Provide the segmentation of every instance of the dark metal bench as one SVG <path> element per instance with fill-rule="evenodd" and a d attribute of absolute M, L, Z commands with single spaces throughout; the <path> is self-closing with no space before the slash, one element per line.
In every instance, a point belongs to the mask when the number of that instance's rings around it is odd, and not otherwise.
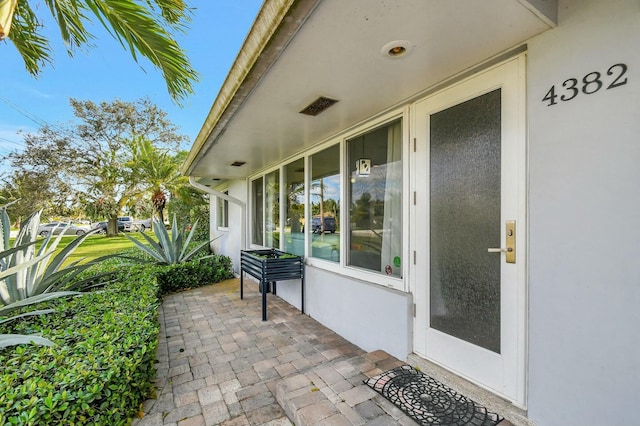
<path fill-rule="evenodd" d="M 267 321 L 267 309 L 266 296 L 270 283 L 272 283 L 272 291 L 275 296 L 276 292 L 276 282 L 284 280 L 301 279 L 301 311 L 304 315 L 304 258 L 274 249 L 264 249 L 260 250 L 241 250 L 240 298 L 243 299 L 243 282 L 244 272 L 259 280 L 260 284 L 260 290 L 262 294 L 262 320 Z"/>

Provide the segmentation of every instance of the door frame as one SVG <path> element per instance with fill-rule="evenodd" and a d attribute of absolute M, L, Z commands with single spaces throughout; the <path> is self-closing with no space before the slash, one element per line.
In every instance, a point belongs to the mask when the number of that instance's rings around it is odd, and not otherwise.
<path fill-rule="evenodd" d="M 508 166 L 513 168 L 509 173 L 517 176 L 516 181 L 510 183 L 516 186 L 517 196 L 517 211 L 514 218 L 517 222 L 516 248 L 518 259 L 515 265 L 517 280 L 516 288 L 505 288 L 505 283 L 501 284 L 503 290 L 516 292 L 509 297 L 516 302 L 515 313 L 510 320 L 515 323 L 515 333 L 508 337 L 514 339 L 514 352 L 504 363 L 503 377 L 504 386 L 500 389 L 492 387 L 465 373 L 453 370 L 458 375 L 507 399 L 520 408 L 526 408 L 526 389 L 528 294 L 527 276 L 528 255 L 527 250 L 528 233 L 527 208 L 528 178 L 526 116 L 526 53 L 517 56 L 443 88 L 416 102 L 411 107 L 411 134 L 415 141 L 410 160 L 411 174 L 410 186 L 414 199 L 410 211 L 410 225 L 414 235 L 419 234 L 418 229 L 428 229 L 428 224 L 422 224 L 418 221 L 425 221 L 424 211 L 429 212 L 428 193 L 425 189 L 425 184 L 420 178 L 429 167 L 426 139 L 417 141 L 418 126 L 425 121 L 418 104 L 446 93 L 455 93 L 460 91 L 469 90 L 466 98 L 456 95 L 446 108 L 476 97 L 491 90 L 476 91 L 467 89 L 487 75 L 499 73 L 516 91 L 514 101 L 508 105 L 502 105 L 503 115 L 508 107 L 510 119 L 516 121 L 513 133 L 502 136 L 516 144 L 517 164 Z M 428 235 L 422 235 L 410 239 L 410 249 L 413 261 L 410 267 L 409 276 L 414 297 L 414 336 L 413 343 L 414 353 L 447 369 L 451 368 L 427 357 L 427 326 L 429 315 L 429 296 L 428 275 L 429 265 L 422 265 L 420 259 L 428 259 L 429 243 Z M 500 229 L 503 243 L 505 229 Z M 505 260 L 504 255 L 500 253 L 502 264 Z"/>

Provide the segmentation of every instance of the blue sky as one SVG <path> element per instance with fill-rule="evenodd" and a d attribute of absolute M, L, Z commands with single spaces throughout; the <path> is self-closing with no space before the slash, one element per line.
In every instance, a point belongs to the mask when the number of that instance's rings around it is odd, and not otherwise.
<path fill-rule="evenodd" d="M 93 48 L 78 51 L 72 59 L 68 56 L 58 34 L 58 28 L 46 9 L 41 4 L 39 17 L 44 20 L 45 29 L 53 50 L 54 64 L 44 68 L 37 80 L 25 70 L 23 62 L 10 41 L 0 42 L 0 62 L 2 66 L 3 81 L 0 92 L 0 157 L 23 146 L 23 137 L 19 132 L 36 133 L 41 123 L 67 124 L 74 119 L 68 98 L 98 102 L 119 99 L 131 102 L 146 96 L 168 114 L 169 119 L 191 140 L 183 149 L 189 149 L 199 130 L 262 4 L 262 0 L 223 1 L 219 0 L 191 0 L 190 5 L 195 8 L 188 33 L 178 39 L 182 48 L 186 50 L 193 66 L 200 75 L 200 80 L 195 86 L 195 93 L 182 101 L 182 108 L 170 99 L 161 73 L 142 57 L 137 64 L 126 50 L 101 27 L 97 26 L 90 30 L 96 37 Z"/>

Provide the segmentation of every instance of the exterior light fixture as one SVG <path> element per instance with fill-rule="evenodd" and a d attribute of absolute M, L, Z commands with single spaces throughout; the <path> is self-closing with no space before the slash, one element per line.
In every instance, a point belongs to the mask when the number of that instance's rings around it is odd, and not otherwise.
<path fill-rule="evenodd" d="M 413 48 L 413 44 L 406 40 L 397 40 L 388 43 L 383 46 L 381 50 L 382 55 L 389 58 L 398 58 L 403 57 L 410 53 Z"/>

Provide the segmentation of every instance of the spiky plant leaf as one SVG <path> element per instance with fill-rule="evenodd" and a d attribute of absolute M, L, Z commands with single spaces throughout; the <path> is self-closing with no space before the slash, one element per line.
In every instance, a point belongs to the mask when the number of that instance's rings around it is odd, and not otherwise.
<path fill-rule="evenodd" d="M 23 344 L 35 344 L 47 346 L 52 346 L 55 344 L 53 342 L 45 338 L 39 336 L 29 335 L 7 334 L 0 334 L 0 348 Z"/>
<path fill-rule="evenodd" d="M 124 235 L 144 252 L 152 257 L 160 264 L 171 264 L 185 262 L 189 260 L 199 251 L 210 243 L 210 241 L 204 241 L 185 255 L 194 233 L 196 223 L 185 240 L 185 230 L 178 227 L 176 216 L 174 215 L 172 223 L 172 230 L 170 235 L 162 223 L 156 218 L 154 221 L 153 229 L 158 241 L 157 243 L 147 236 L 142 234 L 149 243 L 150 241 L 150 246 L 146 246 L 139 241 L 127 235 Z M 132 258 L 139 261 L 143 261 L 143 259 Z"/>
<path fill-rule="evenodd" d="M 46 314 L 51 313 L 55 310 L 52 309 L 46 309 L 42 310 L 39 310 L 27 312 L 22 314 L 13 316 L 9 318 L 2 320 L 0 320 L 0 324 L 16 320 L 16 319 L 23 318 L 31 316 L 38 316 Z"/>
<path fill-rule="evenodd" d="M 56 299 L 61 297 L 74 296 L 82 294 L 76 291 L 61 291 L 59 292 L 54 292 L 37 295 L 33 296 L 13 302 L 0 308 L 0 316 L 5 316 L 12 312 L 16 310 L 24 307 L 33 305 L 50 300 Z"/>

